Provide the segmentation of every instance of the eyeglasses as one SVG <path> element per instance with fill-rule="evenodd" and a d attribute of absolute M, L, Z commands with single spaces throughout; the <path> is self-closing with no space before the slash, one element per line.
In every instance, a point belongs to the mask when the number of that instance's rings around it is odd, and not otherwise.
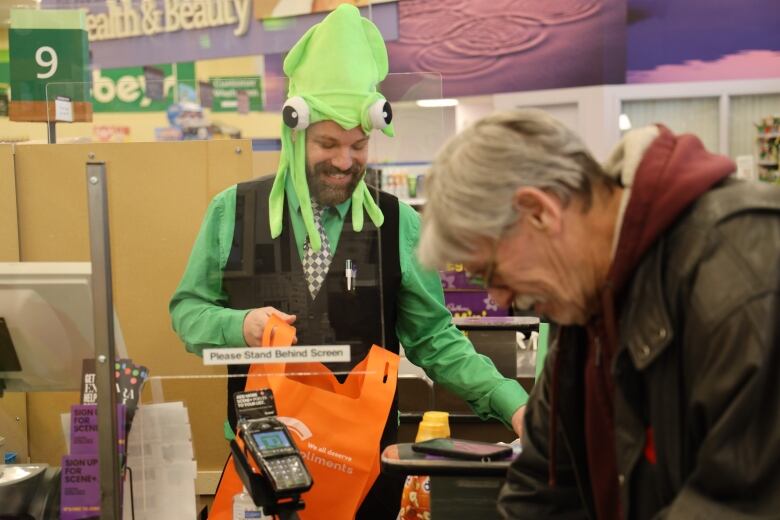
<path fill-rule="evenodd" d="M 492 286 L 493 279 L 496 269 L 496 265 L 497 243 L 493 245 L 489 261 L 482 273 L 472 273 L 467 270 L 465 272 L 467 278 L 471 284 L 479 286 L 486 290 L 490 289 Z"/>
<path fill-rule="evenodd" d="M 483 274 L 474 274 L 466 271 L 466 275 L 469 281 L 472 285 L 476 285 L 481 287 L 486 290 L 490 289 L 493 275 L 495 268 L 495 262 L 491 262 Z"/>

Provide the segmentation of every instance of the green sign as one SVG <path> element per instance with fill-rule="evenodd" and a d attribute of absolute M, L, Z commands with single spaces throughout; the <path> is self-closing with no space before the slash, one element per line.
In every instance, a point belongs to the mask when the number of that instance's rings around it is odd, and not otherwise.
<path fill-rule="evenodd" d="M 153 100 L 146 96 L 146 82 L 143 67 L 134 67 L 97 70 L 93 71 L 92 99 L 94 112 L 145 112 L 166 111 L 169 106 L 178 101 L 185 101 L 196 102 L 197 98 L 194 79 L 195 73 L 194 62 L 174 64 L 154 65 L 163 72 L 163 99 Z"/>
<path fill-rule="evenodd" d="M 262 111 L 263 107 L 262 94 L 262 78 L 259 76 L 247 76 L 243 77 L 219 77 L 211 79 L 213 101 L 212 108 L 212 112 L 237 112 L 239 108 L 239 92 L 243 91 L 247 97 L 249 102 L 249 111 Z"/>
<path fill-rule="evenodd" d="M 0 84 L 9 84 L 10 80 L 9 53 L 8 49 L 0 49 Z"/>
<path fill-rule="evenodd" d="M 12 9 L 9 36 L 10 58 L 10 81 L 13 101 L 43 101 L 52 100 L 57 96 L 68 96 L 74 101 L 87 101 L 89 91 L 85 87 L 88 80 L 88 45 L 84 10 L 50 10 Z"/>

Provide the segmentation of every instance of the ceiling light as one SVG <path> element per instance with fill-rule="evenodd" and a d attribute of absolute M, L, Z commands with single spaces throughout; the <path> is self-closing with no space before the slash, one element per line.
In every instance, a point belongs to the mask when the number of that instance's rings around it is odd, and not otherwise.
<path fill-rule="evenodd" d="M 618 119 L 619 129 L 622 131 L 626 131 L 631 129 L 632 125 L 629 116 L 624 113 L 619 115 L 619 121 Z"/>
<path fill-rule="evenodd" d="M 427 108 L 436 107 L 445 107 L 454 106 L 458 105 L 458 100 L 453 98 L 442 98 L 438 99 L 425 99 L 417 100 L 416 103 L 418 106 Z"/>

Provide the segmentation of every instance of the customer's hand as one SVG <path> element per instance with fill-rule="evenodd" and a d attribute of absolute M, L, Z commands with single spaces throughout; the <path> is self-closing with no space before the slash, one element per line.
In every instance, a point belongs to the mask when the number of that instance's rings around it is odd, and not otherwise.
<path fill-rule="evenodd" d="M 523 434 L 524 417 L 526 409 L 526 406 L 522 406 L 516 410 L 511 419 L 511 422 L 513 429 L 517 434 L 518 438 L 522 438 Z"/>
<path fill-rule="evenodd" d="M 245 316 L 243 324 L 243 334 L 246 344 L 251 347 L 257 347 L 262 345 L 262 339 L 264 330 L 269 317 L 273 314 L 275 314 L 288 324 L 294 323 L 296 319 L 296 315 L 290 315 L 282 312 L 272 307 L 262 307 L 251 311 Z M 293 344 L 297 343 L 297 338 L 293 338 Z"/>

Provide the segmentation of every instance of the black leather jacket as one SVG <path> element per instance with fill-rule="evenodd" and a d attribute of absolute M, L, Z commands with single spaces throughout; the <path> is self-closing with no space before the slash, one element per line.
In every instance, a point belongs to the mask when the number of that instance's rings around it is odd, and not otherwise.
<path fill-rule="evenodd" d="M 751 518 L 780 519 L 780 292 L 780 187 L 728 180 L 699 199 L 658 241 L 643 258 L 630 281 L 624 306 L 619 310 L 619 349 L 611 366 L 615 382 L 615 432 L 621 503 L 624 519 L 672 518 L 709 520 Z M 506 518 L 596 518 L 590 488 L 584 439 L 582 385 L 586 341 L 582 328 L 563 328 L 546 361 L 544 372 L 534 389 L 525 415 L 524 453 L 512 464 L 499 499 L 499 510 Z M 550 409 L 556 409 L 555 486 L 549 484 Z M 653 430 L 656 460 L 653 465 L 644 454 L 648 429 Z M 551 391 L 554 370 L 558 389 Z"/>

